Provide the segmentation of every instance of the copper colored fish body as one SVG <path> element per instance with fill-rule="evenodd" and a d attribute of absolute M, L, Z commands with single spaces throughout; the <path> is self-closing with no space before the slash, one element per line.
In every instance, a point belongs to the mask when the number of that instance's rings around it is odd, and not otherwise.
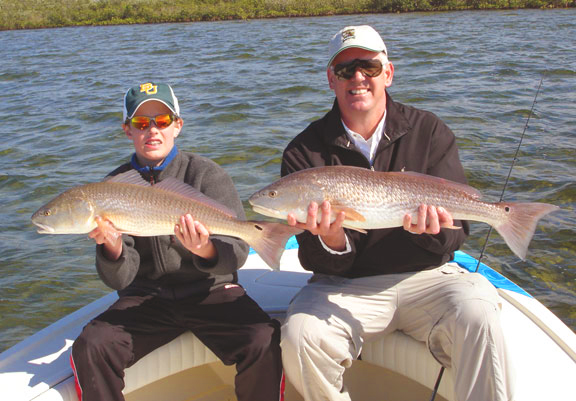
<path fill-rule="evenodd" d="M 97 225 L 95 221 L 97 216 L 111 221 L 117 230 L 122 233 L 138 236 L 172 235 L 181 216 L 188 213 L 205 225 L 211 234 L 233 236 L 246 241 L 273 268 L 279 268 L 279 260 L 289 237 L 301 231 L 284 224 L 239 220 L 234 212 L 190 186 L 175 179 L 167 179 L 153 186 L 144 181 L 137 172 L 131 171 L 102 182 L 92 183 L 72 188 L 58 196 L 35 212 L 32 217 L 32 221 L 38 228 L 38 233 L 59 234 L 77 234 L 90 233 Z"/>
<path fill-rule="evenodd" d="M 313 200 L 319 204 L 326 200 L 331 203 L 334 220 L 337 212 L 344 211 L 346 215 L 344 226 L 351 229 L 363 230 L 398 227 L 402 226 L 404 215 L 411 214 L 413 222 L 417 221 L 417 209 L 422 204 L 431 205 L 444 208 L 451 213 L 454 219 L 484 222 L 494 227 L 500 234 L 514 253 L 522 259 L 526 257 L 528 245 L 534 233 L 538 220 L 545 215 L 558 209 L 558 206 L 542 203 L 516 203 L 510 202 L 490 203 L 482 201 L 480 192 L 469 186 L 436 177 L 410 172 L 376 172 L 358 167 L 346 166 L 331 166 L 307 169 L 286 176 L 252 195 L 249 201 L 255 211 L 268 216 L 285 219 L 288 213 L 293 213 L 300 222 L 306 222 L 308 204 Z"/>

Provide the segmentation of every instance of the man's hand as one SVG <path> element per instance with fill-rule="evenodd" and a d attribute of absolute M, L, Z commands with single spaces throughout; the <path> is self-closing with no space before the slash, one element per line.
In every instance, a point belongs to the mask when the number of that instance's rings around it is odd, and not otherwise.
<path fill-rule="evenodd" d="M 320 222 L 318 222 L 318 204 L 315 202 L 311 202 L 308 208 L 308 213 L 306 223 L 301 223 L 297 222 L 296 218 L 292 213 L 288 214 L 287 223 L 291 226 L 307 230 L 314 235 L 319 235 L 326 246 L 336 251 L 342 251 L 346 249 L 346 241 L 345 232 L 342 226 L 345 219 L 345 213 L 341 212 L 337 213 L 335 221 L 331 223 L 331 206 L 328 201 L 324 201 L 320 207 Z"/>
<path fill-rule="evenodd" d="M 180 222 L 175 227 L 175 234 L 178 239 L 183 245 L 187 249 L 191 252 L 209 261 L 214 261 L 217 256 L 217 252 L 215 246 L 209 238 L 210 234 L 208 230 L 201 222 L 194 220 L 190 214 L 186 214 L 180 218 Z"/>
<path fill-rule="evenodd" d="M 114 261 L 118 260 L 122 252 L 122 235 L 109 220 L 96 216 L 95 220 L 97 227 L 88 234 L 89 238 L 94 239 L 97 244 L 104 246 L 104 254 L 107 259 Z"/>
<path fill-rule="evenodd" d="M 453 219 L 451 214 L 443 208 L 424 204 L 419 206 L 418 213 L 418 219 L 417 224 L 412 224 L 412 219 L 410 214 L 405 214 L 403 221 L 403 228 L 408 231 L 414 234 L 438 234 L 441 228 L 449 228 L 451 229 L 460 228 L 453 225 Z"/>

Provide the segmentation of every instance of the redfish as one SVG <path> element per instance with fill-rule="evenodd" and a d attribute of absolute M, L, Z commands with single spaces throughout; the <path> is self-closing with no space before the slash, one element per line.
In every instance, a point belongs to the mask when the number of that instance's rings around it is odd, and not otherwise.
<path fill-rule="evenodd" d="M 557 206 L 544 203 L 523 203 L 507 202 L 489 203 L 481 201 L 481 193 L 472 187 L 440 178 L 412 172 L 377 172 L 363 168 L 348 166 L 330 166 L 302 170 L 284 177 L 252 195 L 249 200 L 254 211 L 267 216 L 284 219 L 292 212 L 299 222 L 306 222 L 308 204 L 313 201 L 319 204 L 326 200 L 330 202 L 333 212 L 332 221 L 340 211 L 345 211 L 344 227 L 360 231 L 403 226 L 404 215 L 411 214 L 413 223 L 417 222 L 417 211 L 420 204 L 442 207 L 452 214 L 454 219 L 484 222 L 492 226 L 502 236 L 509 247 L 517 256 L 524 260 L 527 253 L 528 246 L 534 234 L 538 221 L 544 216 L 559 209 Z"/>
<path fill-rule="evenodd" d="M 194 188 L 174 178 L 168 178 L 152 186 L 142 178 L 138 172 L 132 170 L 101 182 L 87 184 L 75 187 L 64 192 L 36 211 L 30 220 L 38 227 L 38 233 L 49 234 L 85 234 L 96 228 L 95 217 L 99 217 L 110 220 L 119 232 L 135 236 L 149 236 L 172 235 L 181 216 L 188 213 L 206 226 L 210 234 L 233 236 L 245 240 L 271 268 L 278 269 L 282 253 L 288 238 L 302 231 L 284 224 L 267 222 L 239 220 L 233 211 Z"/>

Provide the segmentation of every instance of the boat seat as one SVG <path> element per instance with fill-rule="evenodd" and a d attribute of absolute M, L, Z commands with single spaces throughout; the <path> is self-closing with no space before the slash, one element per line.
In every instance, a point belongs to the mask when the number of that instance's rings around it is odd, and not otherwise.
<path fill-rule="evenodd" d="M 125 370 L 125 386 L 124 393 L 128 393 L 161 379 L 172 375 L 193 367 L 215 362 L 219 360 L 214 353 L 207 348 L 199 339 L 190 332 L 186 332 L 167 344 L 157 349 L 144 357 L 131 367 Z"/>
<path fill-rule="evenodd" d="M 366 362 L 391 370 L 411 379 L 427 387 L 433 389 L 440 371 L 441 366 L 431 354 L 424 343 L 416 340 L 400 331 L 396 331 L 384 336 L 379 336 L 364 343 L 363 349 L 361 355 L 361 359 Z M 440 395 L 448 400 L 454 400 L 453 389 L 453 378 L 451 369 L 446 369 L 443 375 L 438 392 Z"/>
<path fill-rule="evenodd" d="M 396 332 L 377 338 L 365 343 L 361 357 L 363 361 L 394 371 L 428 387 L 433 388 L 439 373 L 441 366 L 432 356 L 424 344 L 415 340 L 401 332 Z M 126 386 L 124 392 L 128 393 L 156 381 L 190 368 L 218 361 L 217 357 L 191 333 L 187 332 L 176 339 L 144 357 L 134 365 L 126 370 Z M 453 381 L 451 372 L 448 368 L 444 373 L 438 393 L 448 400 L 453 399 Z"/>

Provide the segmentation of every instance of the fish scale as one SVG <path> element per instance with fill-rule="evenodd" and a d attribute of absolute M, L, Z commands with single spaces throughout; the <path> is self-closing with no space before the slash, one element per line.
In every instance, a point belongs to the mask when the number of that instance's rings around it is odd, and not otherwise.
<path fill-rule="evenodd" d="M 169 235 L 174 234 L 174 228 L 182 215 L 188 213 L 211 229 L 222 234 L 239 236 L 245 230 L 243 222 L 222 214 L 206 205 L 202 205 L 187 198 L 176 196 L 166 191 L 158 190 L 153 187 L 142 187 L 130 184 L 112 183 L 103 183 L 86 184 L 86 191 L 92 200 L 96 214 L 106 217 L 113 221 L 117 229 L 129 233 L 137 233 L 142 236 Z"/>
<path fill-rule="evenodd" d="M 480 218 L 492 224 L 504 217 L 505 213 L 503 209 L 492 204 L 473 198 L 468 192 L 461 189 L 459 184 L 447 182 L 444 188 L 423 179 L 423 175 L 411 173 L 398 173 L 394 174 L 374 172 L 370 170 L 353 168 L 351 174 L 343 180 L 339 167 L 335 171 L 329 170 L 329 174 L 315 174 L 314 177 L 318 185 L 324 188 L 324 197 L 317 202 L 328 200 L 334 205 L 344 205 L 350 207 L 359 212 L 366 218 L 366 222 L 356 222 L 349 225 L 353 228 L 371 229 L 375 227 L 386 228 L 401 226 L 405 213 L 412 213 L 413 222 L 417 222 L 417 209 L 421 204 L 434 205 L 442 205 L 453 213 L 453 218 L 460 220 L 476 220 Z"/>

